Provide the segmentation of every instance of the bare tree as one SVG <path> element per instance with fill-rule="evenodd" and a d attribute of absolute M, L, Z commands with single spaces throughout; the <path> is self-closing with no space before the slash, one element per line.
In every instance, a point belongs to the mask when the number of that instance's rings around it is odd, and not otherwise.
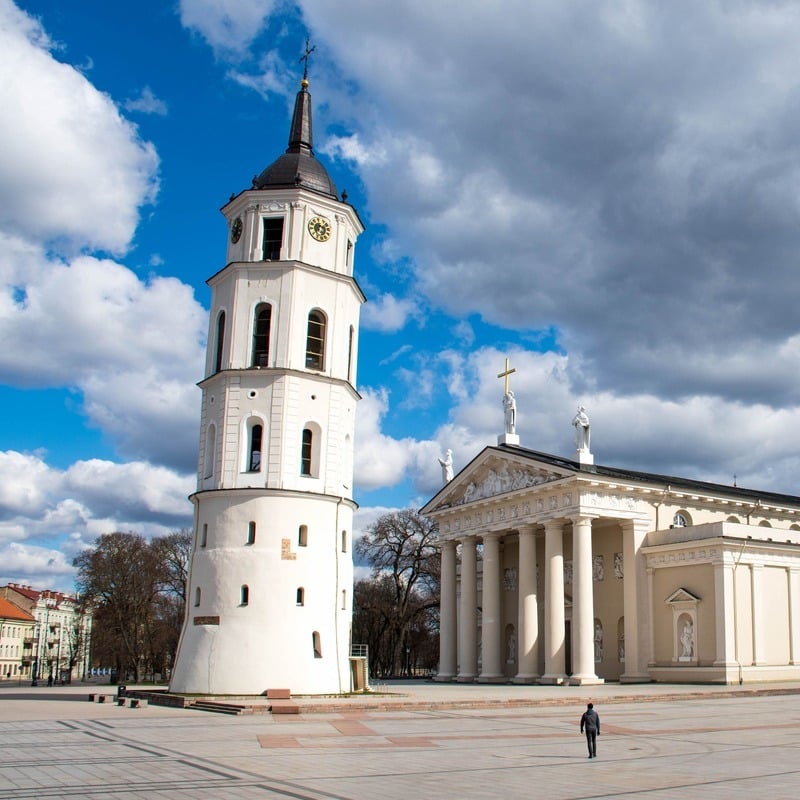
<path fill-rule="evenodd" d="M 117 532 L 100 536 L 94 549 L 80 554 L 73 562 L 78 569 L 77 583 L 80 593 L 90 598 L 97 611 L 97 624 L 109 627 L 104 633 L 116 651 L 118 668 L 131 675 L 134 681 L 138 681 L 147 655 L 147 639 L 153 624 L 154 602 L 166 580 L 166 570 L 159 558 L 159 551 L 138 534 Z"/>
<path fill-rule="evenodd" d="M 372 567 L 372 580 L 359 582 L 355 589 L 354 640 L 361 637 L 369 643 L 373 671 L 382 674 L 411 674 L 415 665 L 431 668 L 437 662 L 429 663 L 431 648 L 426 645 L 424 664 L 422 660 L 421 643 L 426 637 L 420 632 L 424 628 L 429 635 L 438 632 L 429 630 L 431 624 L 436 624 L 440 589 L 440 553 L 437 545 L 435 524 L 412 509 L 386 514 L 375 522 L 356 546 L 356 554 Z"/>

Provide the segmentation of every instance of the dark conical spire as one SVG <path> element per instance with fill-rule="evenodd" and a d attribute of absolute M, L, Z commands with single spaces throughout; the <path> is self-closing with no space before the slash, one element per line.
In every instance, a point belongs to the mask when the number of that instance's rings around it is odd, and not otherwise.
<path fill-rule="evenodd" d="M 301 83 L 301 88 L 296 97 L 294 110 L 290 132 L 287 153 L 298 152 L 302 150 L 313 153 L 312 117 L 311 96 L 307 90 L 308 81 L 305 77 Z"/>
<path fill-rule="evenodd" d="M 336 187 L 322 164 L 316 159 L 313 152 L 312 111 L 311 95 L 308 91 L 309 82 L 307 77 L 308 57 L 314 48 L 310 48 L 307 39 L 304 56 L 305 66 L 301 87 L 296 97 L 289 137 L 288 147 L 285 153 L 264 170 L 260 175 L 253 180 L 253 188 L 259 189 L 270 188 L 302 187 L 338 199 Z"/>

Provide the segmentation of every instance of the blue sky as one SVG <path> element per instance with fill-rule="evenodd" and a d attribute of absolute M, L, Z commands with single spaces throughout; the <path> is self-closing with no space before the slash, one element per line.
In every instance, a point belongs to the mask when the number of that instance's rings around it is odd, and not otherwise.
<path fill-rule="evenodd" d="M 69 590 L 72 556 L 102 533 L 130 529 L 154 536 L 189 525 L 198 433 L 199 391 L 209 298 L 205 280 L 223 266 L 227 230 L 218 209 L 284 150 L 306 35 L 316 47 L 310 66 L 316 152 L 368 226 L 356 252 L 356 275 L 369 299 L 362 312 L 355 488 L 361 529 L 386 509 L 420 506 L 441 484 L 437 457 L 452 447 L 457 471 L 502 431 L 502 367 L 511 358 L 522 445 L 569 457 L 575 452 L 571 420 L 578 402 L 589 410 L 595 462 L 729 483 L 796 494 L 800 443 L 798 297 L 800 286 L 800 91 L 800 11 L 795 4 L 673 1 L 473 0 L 451 3 L 297 0 L 144 0 L 130 7 L 91 0 L 0 0 L 0 334 L 5 345 L 0 353 L 0 579 Z"/>

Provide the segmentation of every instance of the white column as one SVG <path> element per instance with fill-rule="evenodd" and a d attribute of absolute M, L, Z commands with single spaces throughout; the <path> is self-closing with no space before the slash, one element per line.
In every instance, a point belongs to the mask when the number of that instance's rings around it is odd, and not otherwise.
<path fill-rule="evenodd" d="M 625 670 L 619 681 L 626 683 L 649 681 L 650 677 L 646 669 L 647 657 L 645 646 L 649 639 L 649 631 L 643 626 L 651 627 L 651 616 L 648 579 L 645 557 L 640 551 L 651 524 L 646 520 L 624 520 L 622 524 L 623 554 L 623 577 Z"/>
<path fill-rule="evenodd" d="M 456 541 L 448 540 L 442 543 L 441 552 L 441 588 L 440 611 L 440 650 L 439 669 L 436 681 L 448 681 L 455 678 L 457 669 L 457 655 L 456 651 L 457 631 L 456 586 Z"/>
<path fill-rule="evenodd" d="M 580 685 L 602 683 L 595 673 L 594 650 L 594 630 L 591 517 L 581 516 L 574 519 L 572 525 L 573 573 L 572 653 L 572 664 L 573 672 L 569 684 Z"/>
<path fill-rule="evenodd" d="M 750 568 L 751 586 L 751 610 L 753 653 L 753 665 L 764 665 L 766 661 L 764 650 L 763 585 L 763 564 L 751 564 Z"/>
<path fill-rule="evenodd" d="M 476 537 L 467 537 L 462 542 L 461 575 L 461 602 L 458 633 L 459 659 L 458 680 L 466 682 L 473 681 L 477 676 L 477 589 L 476 566 Z"/>
<path fill-rule="evenodd" d="M 545 524 L 545 672 L 539 682 L 543 684 L 559 684 L 565 681 L 565 635 L 563 553 L 563 520 L 547 520 Z"/>
<path fill-rule="evenodd" d="M 649 624 L 648 649 L 648 666 L 655 666 L 655 650 L 654 605 L 654 569 L 648 566 L 647 571 L 648 614 Z"/>
<path fill-rule="evenodd" d="M 500 533 L 487 533 L 483 538 L 482 610 L 482 667 L 479 682 L 499 682 L 505 679 L 502 666 L 503 661 L 500 584 Z"/>
<path fill-rule="evenodd" d="M 533 524 L 520 527 L 519 532 L 518 628 L 518 673 L 514 679 L 514 683 L 532 683 L 538 676 L 538 604 L 536 580 L 536 544 Z"/>
<path fill-rule="evenodd" d="M 735 598 L 733 566 L 727 563 L 720 562 L 714 564 L 714 599 L 716 611 L 715 618 L 716 658 L 712 666 L 730 668 L 736 667 L 734 623 L 734 606 Z"/>
<path fill-rule="evenodd" d="M 788 570 L 788 580 L 790 640 L 790 664 L 795 665 L 800 664 L 800 569 L 795 567 L 790 567 Z"/>

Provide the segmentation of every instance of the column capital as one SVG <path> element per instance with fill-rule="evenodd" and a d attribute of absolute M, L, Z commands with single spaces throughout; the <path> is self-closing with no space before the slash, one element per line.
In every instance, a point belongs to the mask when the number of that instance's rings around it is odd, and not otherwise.
<path fill-rule="evenodd" d="M 557 519 L 548 519 L 543 522 L 546 533 L 562 533 L 563 531 L 565 519 L 559 518 Z"/>
<path fill-rule="evenodd" d="M 506 534 L 501 531 L 487 531 L 483 533 L 482 532 L 481 537 L 484 542 L 495 540 L 499 541 Z"/>
<path fill-rule="evenodd" d="M 458 541 L 454 539 L 448 539 L 440 542 L 440 548 L 443 550 L 453 548 L 451 549 L 455 549 L 458 545 Z"/>
<path fill-rule="evenodd" d="M 630 531 L 641 533 L 646 533 L 653 529 L 650 520 L 645 518 L 643 519 L 637 519 L 621 519 L 620 522 L 623 532 Z"/>
<path fill-rule="evenodd" d="M 526 534 L 531 533 L 531 534 L 535 533 L 536 528 L 536 524 L 532 523 L 527 523 L 522 525 L 517 526 L 516 530 L 520 534 Z"/>
<path fill-rule="evenodd" d="M 587 522 L 591 523 L 592 520 L 596 519 L 600 516 L 596 514 L 579 513 L 579 514 L 569 517 L 569 521 L 574 525 Z"/>

